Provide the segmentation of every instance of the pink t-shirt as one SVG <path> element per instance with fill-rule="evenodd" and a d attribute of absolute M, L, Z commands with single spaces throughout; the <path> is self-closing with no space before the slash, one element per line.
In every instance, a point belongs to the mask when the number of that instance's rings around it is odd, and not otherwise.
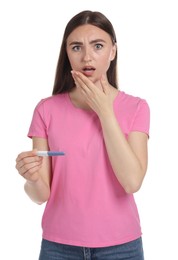
<path fill-rule="evenodd" d="M 40 101 L 35 109 L 28 135 L 30 137 L 34 136 L 48 139 L 50 150 L 65 152 L 65 156 L 52 157 L 52 172 L 53 172 L 50 197 L 46 205 L 42 220 L 43 238 L 52 241 L 72 245 L 90 247 L 99 247 L 110 246 L 127 242 L 136 239 L 142 235 L 139 217 L 133 194 L 126 193 L 115 176 L 109 161 L 104 142 L 100 122 L 95 112 L 83 110 L 75 107 L 72 103 L 68 93 L 64 93 L 49 97 Z M 134 97 L 123 92 L 119 92 L 114 102 L 114 110 L 120 126 L 126 137 L 132 131 L 140 131 L 149 134 L 149 125 L 150 115 L 149 107 L 146 101 L 137 97 Z"/>

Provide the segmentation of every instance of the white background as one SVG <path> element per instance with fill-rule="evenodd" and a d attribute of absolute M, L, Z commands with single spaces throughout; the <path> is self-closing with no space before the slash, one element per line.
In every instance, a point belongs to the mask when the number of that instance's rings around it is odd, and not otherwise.
<path fill-rule="evenodd" d="M 80 11 L 87 9 L 101 11 L 110 19 L 114 26 L 118 41 L 119 64 L 118 68 L 120 89 L 128 93 L 145 98 L 149 103 L 151 111 L 151 123 L 149 145 L 149 165 L 147 174 L 141 189 L 135 196 L 139 208 L 142 226 L 145 256 L 145 260 L 173 260 L 178 259 L 178 224 L 177 201 L 178 197 L 177 180 L 178 143 L 177 139 L 178 127 L 177 121 L 178 106 L 177 97 L 178 77 L 178 10 L 176 0 L 161 1 L 155 0 L 120 0 L 98 1 L 68 0 L 62 1 L 44 0 L 14 1 L 5 0 L 0 2 L 0 119 L 1 123 L 0 130 L 1 143 L 0 156 L 1 163 L 0 206 L 0 259 L 37 260 L 41 241 L 41 219 L 44 207 L 34 204 L 23 191 L 24 180 L 17 173 L 15 169 L 15 159 L 18 153 L 25 150 L 31 149 L 31 140 L 26 137 L 34 107 L 41 98 L 51 95 L 56 65 L 60 48 L 61 38 L 66 24 L 71 17 Z"/>

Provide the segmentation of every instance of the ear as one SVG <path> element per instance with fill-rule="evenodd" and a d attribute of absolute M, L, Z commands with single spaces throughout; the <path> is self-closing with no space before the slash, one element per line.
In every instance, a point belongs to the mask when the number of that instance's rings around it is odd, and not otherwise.
<path fill-rule="evenodd" d="M 117 47 L 116 43 L 115 43 L 112 48 L 110 56 L 110 61 L 114 60 L 115 56 L 116 56 L 117 48 Z"/>

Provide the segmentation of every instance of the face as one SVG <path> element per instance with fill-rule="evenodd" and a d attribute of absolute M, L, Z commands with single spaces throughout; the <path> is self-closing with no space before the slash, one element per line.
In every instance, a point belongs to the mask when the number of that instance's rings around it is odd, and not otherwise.
<path fill-rule="evenodd" d="M 67 41 L 66 49 L 67 53 L 72 69 L 78 71 L 82 72 L 85 76 L 89 77 L 94 83 L 100 80 L 102 74 L 106 74 L 111 62 L 114 58 L 116 53 L 116 46 L 112 43 L 110 35 L 103 30 L 95 26 L 87 24 L 88 25 L 82 25 L 77 28 L 68 36 Z"/>

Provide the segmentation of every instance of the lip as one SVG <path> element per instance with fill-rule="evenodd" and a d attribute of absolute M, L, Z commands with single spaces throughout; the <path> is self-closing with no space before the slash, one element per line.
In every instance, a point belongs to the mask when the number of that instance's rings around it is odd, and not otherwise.
<path fill-rule="evenodd" d="M 86 66 L 82 68 L 82 73 L 86 76 L 92 76 L 96 69 L 94 67 L 90 66 Z"/>

